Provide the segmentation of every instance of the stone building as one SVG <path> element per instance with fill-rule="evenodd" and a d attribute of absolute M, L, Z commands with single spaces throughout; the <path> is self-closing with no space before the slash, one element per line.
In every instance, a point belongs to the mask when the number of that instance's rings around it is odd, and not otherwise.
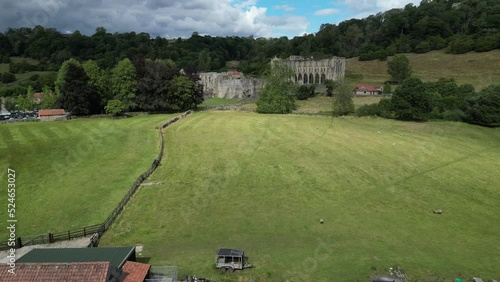
<path fill-rule="evenodd" d="M 38 114 L 40 122 L 41 121 L 48 121 L 63 120 L 67 120 L 68 118 L 68 116 L 64 109 L 48 109 L 46 110 L 39 110 Z"/>
<path fill-rule="evenodd" d="M 301 56 L 290 56 L 289 58 L 283 60 L 276 57 L 273 59 L 271 63 L 280 62 L 294 70 L 295 76 L 290 79 L 299 84 L 310 84 L 314 83 L 317 84 L 324 83 L 325 79 L 334 80 L 344 79 L 345 74 L 345 69 L 346 63 L 345 58 L 337 57 L 326 59 L 320 59 L 316 60 L 312 58 L 308 59 Z"/>
<path fill-rule="evenodd" d="M 200 78 L 200 82 L 203 86 L 204 93 L 205 97 L 216 98 L 221 98 L 232 99 L 236 98 L 245 99 L 254 99 L 258 98 L 258 92 L 263 87 L 264 81 L 260 79 L 256 78 L 245 77 L 241 72 L 233 71 L 229 71 L 225 73 L 209 72 L 199 73 Z"/>

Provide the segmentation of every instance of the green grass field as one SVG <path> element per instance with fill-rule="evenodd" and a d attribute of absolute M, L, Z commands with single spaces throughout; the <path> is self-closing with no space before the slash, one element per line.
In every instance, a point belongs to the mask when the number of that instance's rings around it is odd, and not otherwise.
<path fill-rule="evenodd" d="M 500 198 L 500 131 L 458 123 L 440 122 L 414 123 L 380 119 L 292 115 L 279 116 L 240 112 L 201 112 L 184 119 L 167 130 L 167 157 L 149 181 L 160 184 L 141 188 L 115 223 L 101 241 L 101 245 L 144 245 L 143 260 L 155 265 L 178 265 L 181 275 L 192 274 L 220 281 L 367 281 L 375 274 L 387 274 L 388 267 L 402 267 L 411 281 L 451 281 L 456 277 L 469 278 L 476 275 L 485 279 L 500 278 L 500 227 L 497 223 Z M 244 249 L 255 269 L 222 274 L 214 269 L 214 253 L 220 247 Z M 432 214 L 435 209 L 443 209 L 443 215 Z"/>
<path fill-rule="evenodd" d="M 488 52 L 480 53 L 473 52 L 460 55 L 447 54 L 443 51 L 434 51 L 423 54 L 404 54 L 409 58 L 413 71 L 413 75 L 427 81 L 435 81 L 442 77 L 453 78 L 460 84 L 469 83 L 478 89 L 481 89 L 491 84 L 500 84 L 500 49 Z M 368 61 L 360 61 L 356 58 L 347 59 L 346 66 L 346 72 L 353 74 L 361 74 L 363 77 L 362 81 L 350 81 L 352 84 L 361 82 L 368 83 L 383 83 L 391 78 L 387 73 L 387 62 L 378 60 Z M 388 60 L 392 59 L 389 56 Z"/>
<path fill-rule="evenodd" d="M 0 178 L 6 186 L 7 168 L 15 169 L 16 173 L 16 217 L 18 221 L 17 236 L 24 236 L 52 232 L 60 232 L 99 223 L 105 220 L 127 192 L 137 177 L 149 168 L 159 151 L 159 139 L 156 127 L 175 115 L 152 115 L 120 119 L 101 118 L 51 122 L 0 124 Z M 5 185 L 4 194 L 0 198 L 0 206 L 7 207 L 7 194 Z M 0 232 L 1 241 L 7 238 L 7 231 L 4 227 Z M 1 209 L 0 218 L 7 218 L 7 208 Z"/>
<path fill-rule="evenodd" d="M 233 99 L 215 98 L 206 98 L 202 103 L 198 105 L 198 108 L 202 109 L 205 108 L 210 107 L 223 105 L 238 104 L 243 100 L 241 99 Z"/>

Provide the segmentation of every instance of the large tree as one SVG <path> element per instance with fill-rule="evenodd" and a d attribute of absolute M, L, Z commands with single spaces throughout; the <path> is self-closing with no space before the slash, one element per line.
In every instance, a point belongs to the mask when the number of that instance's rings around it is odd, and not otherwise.
<path fill-rule="evenodd" d="M 184 75 L 178 75 L 172 79 L 168 92 L 169 92 L 168 99 L 168 111 L 184 111 L 196 107 L 195 99 L 194 101 L 193 97 L 193 93 L 196 93 L 198 90 L 198 85 L 194 82 Z"/>
<path fill-rule="evenodd" d="M 108 101 L 112 99 L 112 89 L 110 83 L 110 77 L 109 72 L 100 68 L 96 62 L 92 60 L 89 60 L 82 64 L 83 69 L 89 78 L 89 83 L 95 87 L 100 94 L 103 105 L 107 104 Z"/>
<path fill-rule="evenodd" d="M 72 58 L 68 60 L 63 62 L 57 74 L 57 76 L 55 82 L 54 81 L 56 94 L 58 97 L 61 93 L 61 89 L 66 77 L 68 68 L 70 64 L 71 65 L 81 66 L 81 63 L 77 60 Z"/>
<path fill-rule="evenodd" d="M 401 86 L 397 88 L 392 97 L 391 102 L 396 118 L 403 120 L 426 121 L 429 117 L 429 115 L 437 105 L 437 93 L 431 92 L 421 80 L 417 78 L 410 78 L 403 82 Z"/>
<path fill-rule="evenodd" d="M 84 70 L 80 65 L 70 64 L 67 67 L 65 77 L 58 98 L 58 105 L 62 108 L 74 115 L 87 115 L 100 113 L 101 109 L 101 100 L 97 90 L 94 86 L 90 84 L 89 79 Z"/>
<path fill-rule="evenodd" d="M 388 68 L 387 72 L 391 75 L 392 80 L 397 81 L 399 85 L 400 84 L 406 79 L 408 79 L 411 75 L 411 68 L 409 60 L 406 56 L 402 55 L 395 55 L 392 60 L 388 61 Z"/>
<path fill-rule="evenodd" d="M 354 112 L 355 108 L 353 101 L 353 94 L 351 89 L 350 89 L 345 81 L 341 81 L 341 82 L 337 84 L 337 94 L 333 96 L 333 114 L 338 116 L 347 115 Z"/>
<path fill-rule="evenodd" d="M 172 67 L 162 64 L 150 61 L 145 61 L 144 66 L 144 73 L 142 78 L 138 81 L 135 102 L 138 108 L 147 111 L 164 111 L 171 108 L 168 97 L 170 84 L 173 78 L 179 74 L 179 72 L 177 68 Z"/>
<path fill-rule="evenodd" d="M 296 92 L 297 87 L 290 79 L 294 74 L 293 70 L 279 62 L 273 62 L 272 68 L 265 78 L 265 84 L 261 91 L 260 97 L 257 102 L 257 107 L 256 111 L 259 113 L 269 113 L 284 114 L 291 113 L 295 106 L 293 96 Z"/>
<path fill-rule="evenodd" d="M 485 89 L 480 92 L 478 97 L 472 97 L 468 102 L 469 104 L 466 110 L 466 120 L 471 123 L 484 125 L 491 126 L 500 126 L 500 85 L 491 85 Z"/>
<path fill-rule="evenodd" d="M 125 103 L 129 108 L 133 108 L 135 105 L 135 92 L 137 84 L 136 74 L 136 70 L 134 66 L 130 60 L 127 58 L 122 60 L 112 69 L 111 82 L 113 94 L 113 99 L 119 100 Z"/>

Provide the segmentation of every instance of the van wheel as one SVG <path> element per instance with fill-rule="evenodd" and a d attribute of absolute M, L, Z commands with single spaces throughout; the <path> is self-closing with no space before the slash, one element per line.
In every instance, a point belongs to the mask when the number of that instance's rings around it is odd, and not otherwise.
<path fill-rule="evenodd" d="M 228 267 L 228 271 L 230 272 L 234 272 L 234 268 L 232 267 Z"/>
<path fill-rule="evenodd" d="M 227 269 L 225 267 L 221 267 L 220 270 L 222 272 L 226 272 Z"/>

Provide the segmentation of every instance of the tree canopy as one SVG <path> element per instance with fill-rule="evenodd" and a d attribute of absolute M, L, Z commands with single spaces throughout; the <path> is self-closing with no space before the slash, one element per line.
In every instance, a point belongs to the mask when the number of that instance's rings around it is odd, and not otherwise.
<path fill-rule="evenodd" d="M 280 62 L 274 62 L 272 67 L 268 74 L 265 77 L 265 83 L 259 98 L 256 103 L 257 107 L 256 111 L 259 113 L 269 113 L 284 114 L 291 113 L 295 107 L 293 95 L 297 93 L 297 86 L 289 79 L 294 75 L 293 70 L 286 66 Z"/>
<path fill-rule="evenodd" d="M 58 98 L 58 102 L 59 106 L 74 115 L 87 115 L 100 113 L 101 107 L 101 100 L 97 90 L 94 86 L 89 83 L 89 79 L 82 66 L 77 64 L 68 64 Z"/>
<path fill-rule="evenodd" d="M 411 68 L 409 60 L 406 56 L 402 55 L 397 55 L 392 58 L 392 60 L 388 61 L 388 68 L 387 72 L 391 75 L 391 79 L 398 82 L 400 85 L 402 81 L 410 77 L 411 75 Z"/>
<path fill-rule="evenodd" d="M 226 61 L 239 61 L 238 69 L 246 73 L 261 74 L 269 60 L 276 55 L 282 59 L 291 55 L 312 56 L 318 58 L 335 55 L 348 58 L 358 56 L 362 59 L 384 59 L 397 53 L 417 52 L 423 53 L 448 47 L 448 53 L 462 53 L 473 51 L 482 52 L 500 48 L 500 3 L 496 0 L 471 0 L 429 1 L 421 1 L 418 7 L 410 3 L 401 9 L 393 9 L 372 15 L 362 19 L 352 19 L 343 21 L 338 24 L 324 23 L 316 33 L 293 37 L 263 38 L 230 36 L 224 37 L 203 36 L 195 32 L 187 39 L 170 39 L 157 37 L 141 32 L 110 33 L 103 27 L 98 27 L 93 35 L 86 35 L 76 31 L 69 36 L 54 29 L 40 26 L 33 27 L 10 28 L 0 35 L 0 60 L 7 61 L 11 55 L 35 58 L 43 63 L 42 68 L 56 70 L 61 63 L 70 58 L 75 58 L 81 61 L 94 60 L 102 69 L 109 69 L 125 58 L 132 59 L 135 54 L 142 54 L 149 59 L 172 59 L 180 69 L 190 65 L 196 66 L 200 71 L 211 71 L 226 70 Z"/>

